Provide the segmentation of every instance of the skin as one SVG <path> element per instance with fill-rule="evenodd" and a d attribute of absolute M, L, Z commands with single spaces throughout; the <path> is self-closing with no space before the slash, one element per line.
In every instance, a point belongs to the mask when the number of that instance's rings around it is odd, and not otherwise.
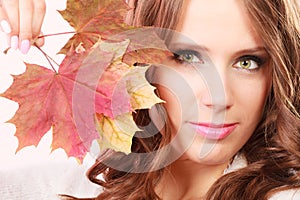
<path fill-rule="evenodd" d="M 187 149 L 180 158 L 172 164 L 156 189 L 164 200 L 173 199 L 190 199 L 203 197 L 209 188 L 222 174 L 232 159 L 251 136 L 260 120 L 267 96 L 269 92 L 271 79 L 270 68 L 268 64 L 268 56 L 263 43 L 255 31 L 246 13 L 241 1 L 235 0 L 189 0 L 184 2 L 184 12 L 176 30 L 194 41 L 194 43 L 178 36 L 174 37 L 169 47 L 172 51 L 185 50 L 193 50 L 202 55 L 191 55 L 181 52 L 180 59 L 187 62 L 176 62 L 172 57 L 164 63 L 167 67 L 157 67 L 155 73 L 155 79 L 160 97 L 167 102 L 164 105 L 170 119 L 169 123 L 173 137 L 179 135 L 174 148 L 182 152 Z M 223 124 L 236 124 L 235 129 L 225 138 L 218 140 L 207 139 L 195 131 L 190 122 Z M 250 68 L 257 68 L 251 71 L 243 68 L 244 61 L 250 62 Z M 255 59 L 251 60 L 254 55 L 264 61 L 257 63 Z M 253 56 L 249 59 L 242 60 L 244 55 Z M 215 77 L 214 81 L 209 81 Z"/>
<path fill-rule="evenodd" d="M 7 36 L 8 45 L 13 49 L 20 49 L 21 53 L 26 54 L 29 50 L 32 43 L 35 42 L 38 46 L 42 46 L 44 43 L 44 38 L 36 39 L 41 33 L 41 28 L 43 21 L 46 9 L 46 5 L 44 0 L 2 0 L 0 6 L 0 28 Z"/>

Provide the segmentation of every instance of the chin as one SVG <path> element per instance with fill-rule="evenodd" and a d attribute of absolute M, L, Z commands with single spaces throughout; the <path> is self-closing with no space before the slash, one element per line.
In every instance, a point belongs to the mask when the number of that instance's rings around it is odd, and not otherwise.
<path fill-rule="evenodd" d="M 216 165 L 226 163 L 234 157 L 238 151 L 233 148 L 231 150 L 231 148 L 227 146 L 226 148 L 222 147 L 223 146 L 217 143 L 208 148 L 202 149 L 202 151 L 201 152 L 201 148 L 193 146 L 188 150 L 187 149 L 186 155 L 189 159 L 194 161 L 198 163 L 210 165 Z"/>

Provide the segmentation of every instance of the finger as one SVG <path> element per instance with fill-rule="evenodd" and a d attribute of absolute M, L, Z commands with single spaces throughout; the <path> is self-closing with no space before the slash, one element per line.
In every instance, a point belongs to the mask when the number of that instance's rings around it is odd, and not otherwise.
<path fill-rule="evenodd" d="M 19 45 L 19 39 L 17 35 L 11 35 L 12 33 L 12 29 L 5 11 L 1 1 L 0 2 L 0 26 L 2 31 L 7 34 L 7 42 L 8 46 L 9 46 L 13 49 L 17 49 Z M 14 34 L 16 34 L 15 32 Z"/>
<path fill-rule="evenodd" d="M 3 12 L 2 14 L 6 16 L 5 18 L 7 19 L 9 24 L 10 24 L 11 31 L 10 34 L 13 35 L 18 35 L 19 33 L 19 13 L 18 8 L 19 10 L 18 4 L 18 0 L 2 0 Z"/>
<path fill-rule="evenodd" d="M 1 5 L 1 1 L 0 4 L 0 23 L 1 31 L 2 31 L 7 34 L 10 34 L 11 32 L 11 27 L 8 20 L 4 10 L 3 9 Z"/>
<path fill-rule="evenodd" d="M 40 35 L 41 31 L 41 29 L 45 14 L 46 10 L 46 5 L 44 0 L 33 0 L 33 10 L 34 10 L 33 14 L 32 23 L 32 30 L 33 38 L 35 38 Z"/>
<path fill-rule="evenodd" d="M 17 49 L 19 45 L 19 37 L 18 39 L 19 31 L 19 5 L 18 0 L 2 0 L 2 14 L 6 16 L 7 22 L 9 23 L 11 31 L 10 32 L 10 37 L 8 37 L 8 42 L 9 46 L 13 49 Z"/>
<path fill-rule="evenodd" d="M 40 37 L 41 36 L 43 36 L 43 33 L 40 33 L 39 37 L 37 39 L 36 38 L 35 44 L 40 47 L 44 45 L 44 37 Z"/>
<path fill-rule="evenodd" d="M 19 39 L 20 41 L 19 48 L 21 52 L 21 53 L 26 54 L 29 50 L 31 45 L 32 35 L 32 23 L 33 3 L 32 1 L 24 0 L 20 0 L 19 3 L 19 14 L 20 18 L 19 29 Z"/>
<path fill-rule="evenodd" d="M 11 32 L 11 27 L 9 23 L 4 10 L 3 9 L 1 1 L 0 2 L 0 30 L 8 35 L 6 36 L 10 36 L 9 35 Z M 8 46 L 10 46 L 10 38 L 11 37 L 6 37 Z"/>

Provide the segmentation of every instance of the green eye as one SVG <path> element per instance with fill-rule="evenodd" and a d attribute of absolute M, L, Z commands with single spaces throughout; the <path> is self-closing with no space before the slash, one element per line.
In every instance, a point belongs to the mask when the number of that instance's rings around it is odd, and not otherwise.
<path fill-rule="evenodd" d="M 234 66 L 237 68 L 248 70 L 254 70 L 259 69 L 259 68 L 261 65 L 261 61 L 256 61 L 255 59 L 251 58 L 243 58 L 245 59 L 240 59 Z"/>
<path fill-rule="evenodd" d="M 193 50 L 180 50 L 174 53 L 176 59 L 179 61 L 187 63 L 203 63 L 203 60 L 201 59 L 201 55 L 197 52 Z"/>
<path fill-rule="evenodd" d="M 195 55 L 187 53 L 182 55 L 181 56 L 182 60 L 186 61 L 187 62 L 195 62 L 195 59 L 198 60 L 200 59 L 195 58 Z"/>
<path fill-rule="evenodd" d="M 251 60 L 242 60 L 244 61 L 239 61 L 240 66 L 245 69 L 247 69 L 251 68 L 252 63 Z"/>

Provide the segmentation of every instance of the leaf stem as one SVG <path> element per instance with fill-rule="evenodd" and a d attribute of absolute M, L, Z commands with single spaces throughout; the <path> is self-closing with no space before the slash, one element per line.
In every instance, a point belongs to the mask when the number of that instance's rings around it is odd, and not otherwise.
<path fill-rule="evenodd" d="M 73 31 L 71 32 L 66 32 L 58 33 L 50 34 L 42 35 L 37 37 L 39 40 L 39 38 L 43 38 L 51 36 L 63 35 L 68 34 L 74 34 L 77 32 Z"/>
<path fill-rule="evenodd" d="M 45 57 L 49 63 L 54 72 L 57 74 L 58 72 L 54 67 L 52 63 L 52 62 L 58 66 L 59 68 L 60 65 L 52 58 L 41 49 L 38 45 L 34 44 L 34 45 Z"/>

